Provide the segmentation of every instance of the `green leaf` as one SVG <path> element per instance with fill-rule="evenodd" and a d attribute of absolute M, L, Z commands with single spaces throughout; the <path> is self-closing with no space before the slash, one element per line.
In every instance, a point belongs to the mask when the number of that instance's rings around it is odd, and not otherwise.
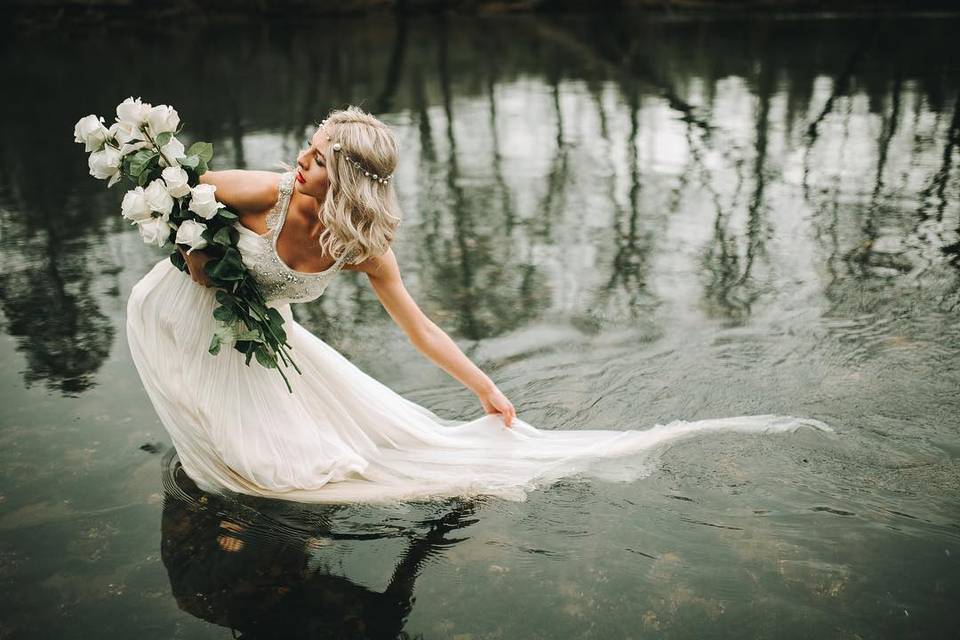
<path fill-rule="evenodd" d="M 138 183 L 141 187 L 151 181 L 160 177 L 162 171 L 159 165 L 159 155 L 155 154 L 148 158 L 141 168 L 138 180 Z"/>
<path fill-rule="evenodd" d="M 230 323 L 238 320 L 238 316 L 233 309 L 227 306 L 220 306 L 214 309 L 213 314 L 214 318 L 225 323 Z"/>
<path fill-rule="evenodd" d="M 175 251 L 170 255 L 170 259 L 173 265 L 177 267 L 181 271 L 186 272 L 187 270 L 186 262 L 184 258 L 179 251 Z"/>
<path fill-rule="evenodd" d="M 267 368 L 277 368 L 277 362 L 275 356 L 267 352 L 266 347 L 260 347 L 255 352 L 258 363 Z"/>
<path fill-rule="evenodd" d="M 213 155 L 213 144 L 206 142 L 198 141 L 191 145 L 187 151 L 188 156 L 191 155 L 197 155 L 199 159 L 206 163 L 212 159 Z"/>
<path fill-rule="evenodd" d="M 216 333 L 213 336 L 210 344 L 208 350 L 209 353 L 215 355 L 219 353 L 221 345 L 221 336 Z"/>
<path fill-rule="evenodd" d="M 139 177 L 143 171 L 148 165 L 152 158 L 158 158 L 158 154 L 152 150 L 148 149 L 140 149 L 133 154 L 130 161 L 130 174 L 135 177 Z"/>
<path fill-rule="evenodd" d="M 189 155 L 179 161 L 181 165 L 195 169 L 199 166 L 200 160 L 196 155 Z M 202 173 L 201 171 L 197 173 Z"/>
<path fill-rule="evenodd" d="M 215 230 L 209 226 L 201 233 L 201 237 L 206 241 L 208 245 L 213 244 L 213 239 L 215 234 Z"/>
<path fill-rule="evenodd" d="M 269 307 L 268 310 L 267 315 L 270 320 L 280 325 L 282 325 L 284 321 L 283 317 L 277 309 L 273 307 Z"/>
<path fill-rule="evenodd" d="M 205 264 L 205 272 L 214 279 L 228 282 L 242 280 L 244 277 L 245 268 L 240 255 L 236 248 L 231 246 L 227 248 L 226 252 L 222 258 L 215 260 L 211 260 Z"/>
<path fill-rule="evenodd" d="M 238 215 L 230 211 L 225 208 L 221 208 L 218 212 L 218 216 L 224 219 L 229 221 L 233 221 L 239 219 Z"/>
<path fill-rule="evenodd" d="M 155 142 L 157 146 L 161 147 L 167 144 L 171 139 L 173 135 L 173 132 L 164 132 L 159 134 L 155 138 Z"/>
<path fill-rule="evenodd" d="M 235 348 L 239 351 L 246 354 L 245 363 L 248 366 L 253 355 L 258 345 L 256 343 L 248 341 L 237 341 L 235 344 Z"/>
<path fill-rule="evenodd" d="M 227 291 L 223 289 L 218 289 L 216 295 L 217 301 L 222 305 L 234 311 L 239 317 L 245 305 L 244 301 L 238 299 L 233 296 Z"/>
<path fill-rule="evenodd" d="M 251 329 L 237 334 L 236 339 L 241 340 L 249 341 L 259 343 L 265 343 L 262 333 L 255 329 Z"/>
<path fill-rule="evenodd" d="M 222 227 L 213 235 L 211 243 L 229 247 L 231 244 L 231 227 Z"/>

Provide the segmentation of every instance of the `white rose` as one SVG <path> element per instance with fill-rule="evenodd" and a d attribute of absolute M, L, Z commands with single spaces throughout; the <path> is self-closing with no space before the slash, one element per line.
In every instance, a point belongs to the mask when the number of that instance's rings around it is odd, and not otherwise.
<path fill-rule="evenodd" d="M 191 247 L 186 253 L 189 254 L 196 249 L 201 249 L 207 246 L 207 241 L 202 237 L 202 233 L 208 228 L 203 224 L 189 219 L 182 222 L 178 229 L 175 242 L 178 244 L 185 244 Z"/>
<path fill-rule="evenodd" d="M 124 156 L 143 148 L 149 148 L 152 146 L 150 142 L 146 141 L 139 141 L 137 142 L 129 142 L 123 143 L 118 152 L 123 156 Z"/>
<path fill-rule="evenodd" d="M 138 130 L 140 126 L 145 122 L 152 105 L 142 102 L 140 97 L 136 98 L 129 97 L 116 107 L 117 121 L 130 126 Z"/>
<path fill-rule="evenodd" d="M 188 182 L 189 178 L 187 172 L 180 167 L 168 167 L 162 170 L 161 176 L 166 184 L 167 191 L 174 197 L 182 197 L 191 193 Z"/>
<path fill-rule="evenodd" d="M 200 184 L 191 188 L 191 200 L 189 209 L 197 214 L 201 217 L 208 220 L 215 216 L 219 208 L 225 207 L 225 205 L 216 201 L 215 197 L 216 185 L 210 184 Z"/>
<path fill-rule="evenodd" d="M 146 117 L 147 122 L 150 128 L 151 135 L 155 137 L 157 135 L 164 132 L 174 132 L 180 121 L 179 115 L 175 109 L 166 105 L 159 105 L 150 109 Z"/>
<path fill-rule="evenodd" d="M 85 143 L 85 151 L 89 152 L 99 150 L 104 144 L 108 134 L 103 125 L 103 118 L 92 114 L 80 119 L 75 125 L 74 133 L 75 137 L 75 142 L 81 143 Z"/>
<path fill-rule="evenodd" d="M 179 166 L 177 159 L 185 157 L 185 150 L 184 146 L 179 140 L 174 137 L 166 144 L 161 147 L 162 154 L 160 158 L 160 162 L 161 166 L 167 166 L 166 158 L 170 158 L 171 166 Z"/>
<path fill-rule="evenodd" d="M 143 187 L 137 186 L 136 188 L 129 191 L 124 196 L 121 207 L 123 217 L 135 223 L 140 223 L 151 219 L 151 209 L 149 204 L 146 199 Z"/>
<path fill-rule="evenodd" d="M 123 144 L 139 140 L 144 140 L 144 135 L 134 123 L 117 121 L 109 129 L 110 135 L 116 139 L 119 143 Z"/>
<path fill-rule="evenodd" d="M 174 203 L 173 199 L 168 192 L 164 181 L 160 178 L 152 180 L 144 191 L 145 198 L 151 209 L 160 213 L 167 217 L 170 213 L 173 207 Z"/>
<path fill-rule="evenodd" d="M 143 241 L 148 244 L 155 244 L 159 247 L 163 247 L 167 241 L 171 227 L 172 226 L 161 218 L 151 218 L 151 219 L 138 224 L 138 228 Z"/>
<path fill-rule="evenodd" d="M 112 147 L 106 146 L 102 150 L 91 153 L 88 160 L 88 163 L 91 175 L 99 179 L 115 178 L 107 186 L 111 186 L 118 178 L 119 180 L 121 156 L 118 150 Z"/>

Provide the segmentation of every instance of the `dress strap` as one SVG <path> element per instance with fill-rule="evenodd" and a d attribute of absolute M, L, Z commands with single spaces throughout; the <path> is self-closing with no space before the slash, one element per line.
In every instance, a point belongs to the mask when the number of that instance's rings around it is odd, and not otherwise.
<path fill-rule="evenodd" d="M 340 268 L 347 264 L 352 264 L 358 252 L 355 250 L 351 250 L 343 254 L 340 260 Z"/>
<path fill-rule="evenodd" d="M 278 197 L 277 201 L 266 217 L 266 224 L 271 233 L 276 233 L 278 229 L 282 226 L 282 221 L 286 213 L 292 195 L 293 183 L 295 176 L 294 172 L 290 171 L 281 175 L 278 190 Z"/>

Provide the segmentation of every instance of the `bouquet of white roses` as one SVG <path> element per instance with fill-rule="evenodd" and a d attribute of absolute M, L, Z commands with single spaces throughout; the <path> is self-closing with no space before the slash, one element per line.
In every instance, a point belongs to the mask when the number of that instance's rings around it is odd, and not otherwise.
<path fill-rule="evenodd" d="M 153 106 L 130 97 L 116 107 L 116 122 L 106 129 L 103 118 L 92 114 L 80 119 L 75 125 L 74 141 L 85 144 L 91 176 L 108 181 L 108 189 L 124 177 L 133 185 L 122 200 L 122 216 L 136 225 L 144 242 L 162 247 L 168 242 L 190 246 L 187 253 L 204 248 L 214 257 L 204 265 L 206 273 L 217 288 L 216 298 L 220 305 L 212 312 L 218 323 L 208 351 L 215 356 L 224 342 L 232 342 L 235 349 L 245 354 L 248 367 L 253 356 L 263 366 L 277 369 L 291 393 L 292 389 L 277 360 L 301 373 L 290 356 L 282 317 L 276 309 L 268 306 L 261 292 L 243 264 L 237 245 L 240 233 L 232 226 L 239 216 L 215 198 L 216 186 L 198 182 L 213 155 L 212 144 L 197 141 L 187 149 L 175 137 L 180 130 L 180 119 L 176 109 L 166 105 Z M 182 272 L 187 270 L 184 258 L 177 250 L 169 258 Z"/>

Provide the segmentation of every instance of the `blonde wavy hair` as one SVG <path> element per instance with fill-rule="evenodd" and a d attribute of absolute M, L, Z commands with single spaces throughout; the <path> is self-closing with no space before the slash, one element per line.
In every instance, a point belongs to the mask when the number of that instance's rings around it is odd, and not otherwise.
<path fill-rule="evenodd" d="M 381 183 L 365 175 L 343 156 L 348 155 L 372 174 L 383 176 L 394 174 L 398 160 L 398 146 L 392 130 L 379 119 L 352 104 L 344 109 L 331 110 L 326 118 L 327 133 L 331 136 L 330 144 L 339 142 L 342 149 L 338 152 L 330 151 L 326 157 L 327 174 L 330 184 L 323 203 L 320 219 L 324 227 L 319 237 L 319 243 L 325 253 L 338 260 L 346 254 L 352 263 L 358 263 L 386 252 L 394 239 L 396 230 L 401 221 L 402 213 L 392 179 L 386 183 Z M 295 169 L 281 163 L 288 171 Z"/>

